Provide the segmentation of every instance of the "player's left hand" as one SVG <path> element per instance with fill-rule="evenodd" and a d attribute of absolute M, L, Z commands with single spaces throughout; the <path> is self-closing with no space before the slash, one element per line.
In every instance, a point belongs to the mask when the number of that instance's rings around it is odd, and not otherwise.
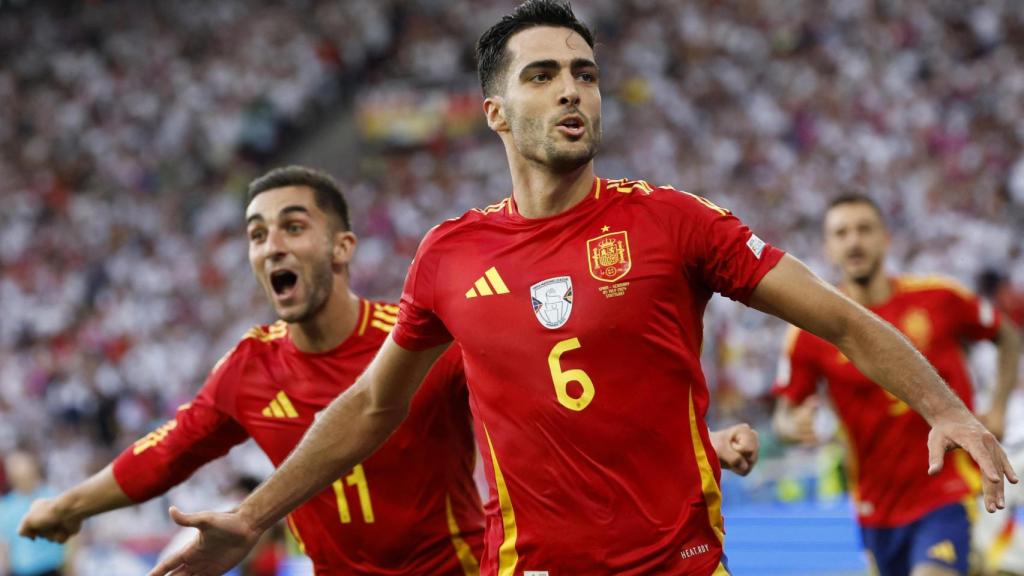
<path fill-rule="evenodd" d="M 251 528 L 237 512 L 218 513 L 204 512 L 185 514 L 173 507 L 169 511 L 173 520 L 181 526 L 197 528 L 200 532 L 185 548 L 167 557 L 149 572 L 147 576 L 220 576 L 243 560 L 259 539 L 260 534 Z"/>
<path fill-rule="evenodd" d="M 928 474 L 934 475 L 941 471 L 946 451 L 959 447 L 965 449 L 980 468 L 982 473 L 984 498 L 986 509 L 990 512 L 1005 508 L 1004 485 L 1004 478 L 1015 484 L 1019 480 L 1008 458 L 994 435 L 989 431 L 969 412 L 964 411 L 962 414 L 937 421 L 931 429 L 928 440 L 929 464 Z"/>
<path fill-rule="evenodd" d="M 744 477 L 750 473 L 757 461 L 759 450 L 759 437 L 757 431 L 744 422 L 722 430 L 711 432 L 712 444 L 718 455 L 722 467 Z"/>

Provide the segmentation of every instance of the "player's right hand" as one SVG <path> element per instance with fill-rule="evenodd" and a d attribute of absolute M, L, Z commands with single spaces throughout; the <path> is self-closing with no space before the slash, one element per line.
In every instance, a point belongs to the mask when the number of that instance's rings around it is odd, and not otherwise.
<path fill-rule="evenodd" d="M 236 512 L 221 513 L 203 512 L 188 514 L 181 512 L 176 507 L 170 507 L 170 516 L 180 526 L 197 528 L 199 532 L 193 540 L 181 550 L 170 555 L 151 570 L 147 576 L 220 576 L 244 559 L 260 538 L 260 533 L 252 529 L 246 521 Z"/>
<path fill-rule="evenodd" d="M 33 540 L 39 537 L 59 543 L 63 543 L 80 531 L 82 519 L 74 516 L 67 512 L 60 498 L 51 498 L 49 499 L 40 499 L 33 502 L 29 510 L 22 519 L 18 528 L 19 535 Z"/>
<path fill-rule="evenodd" d="M 1019 479 L 1003 449 L 993 434 L 989 431 L 969 412 L 963 410 L 961 414 L 956 414 L 950 417 L 938 419 L 933 424 L 928 439 L 929 466 L 928 475 L 936 475 L 944 467 L 944 452 L 958 447 L 964 449 L 978 465 L 982 473 L 982 486 L 986 510 L 991 513 L 1005 508 L 1004 478 L 1015 485 Z"/>

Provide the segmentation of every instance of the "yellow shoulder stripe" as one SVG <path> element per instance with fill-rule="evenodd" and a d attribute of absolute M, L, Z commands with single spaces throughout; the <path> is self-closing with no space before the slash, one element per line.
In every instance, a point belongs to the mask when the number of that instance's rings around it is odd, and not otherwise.
<path fill-rule="evenodd" d="M 909 275 L 897 277 L 896 282 L 899 288 L 903 291 L 911 292 L 933 290 L 949 290 L 966 299 L 974 298 L 973 292 L 961 283 L 949 277 L 934 275 L 920 276 Z"/>
<path fill-rule="evenodd" d="M 266 327 L 260 326 L 256 326 L 252 328 L 243 336 L 242 340 L 249 339 L 253 339 L 265 343 L 282 338 L 287 335 L 288 327 L 284 321 L 280 320 Z"/>
<path fill-rule="evenodd" d="M 508 203 L 509 199 L 506 198 L 495 204 L 490 205 L 482 209 L 477 208 L 473 208 L 472 210 L 485 215 L 493 213 L 498 212 L 504 209 Z"/>

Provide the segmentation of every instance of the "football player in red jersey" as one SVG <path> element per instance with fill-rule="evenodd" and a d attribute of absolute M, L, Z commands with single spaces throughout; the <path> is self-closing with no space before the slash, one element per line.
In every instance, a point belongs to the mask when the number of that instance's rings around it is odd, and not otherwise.
<path fill-rule="evenodd" d="M 592 35 L 564 2 L 529 0 L 482 35 L 477 52 L 487 121 L 505 145 L 513 182 L 512 196 L 494 205 L 442 223 L 427 234 L 408 273 L 397 326 L 359 382 L 336 401 L 277 472 L 233 512 L 174 515 L 202 532 L 190 546 L 155 567 L 151 574 L 218 575 L 242 557 L 263 530 L 373 450 L 402 419 L 423 375 L 454 339 L 462 348 L 476 430 L 491 490 L 481 574 L 490 575 L 727 575 L 718 465 L 704 420 L 710 396 L 699 363 L 703 310 L 714 291 L 776 315 L 838 344 L 857 365 L 927 418 L 934 428 L 929 438 L 930 466 L 940 468 L 945 449 L 962 444 L 984 468 L 988 507 L 1002 507 L 1003 475 L 1017 479 L 997 442 L 898 332 L 822 282 L 797 260 L 764 243 L 728 211 L 701 197 L 644 182 L 596 178 L 592 162 L 601 137 L 601 96 Z"/>
<path fill-rule="evenodd" d="M 930 425 L 903 401 L 880 388 L 858 370 L 835 346 L 809 333 L 793 329 L 782 358 L 775 390 L 778 398 L 774 424 L 781 437 L 794 441 L 816 442 L 813 422 L 816 400 L 810 400 L 820 380 L 825 380 L 849 444 L 856 508 L 864 543 L 872 564 L 881 575 L 941 576 L 967 573 L 971 540 L 969 515 L 978 483 L 977 471 L 960 449 L 953 454 L 954 465 L 929 476 L 927 454 L 917 448 L 927 441 Z M 997 436 L 1003 433 L 1007 400 L 1016 381 L 1021 342 L 1015 328 L 988 304 L 955 282 L 938 277 L 889 276 L 884 265 L 890 238 L 878 205 L 866 195 L 850 194 L 835 199 L 826 210 L 824 220 L 825 249 L 829 259 L 841 269 L 843 292 L 903 332 L 969 408 L 974 399 L 963 350 L 963 343 L 985 339 L 997 342 L 999 359 L 997 382 L 991 410 L 980 417 Z"/>
<path fill-rule="evenodd" d="M 21 523 L 21 534 L 62 541 L 79 530 L 82 520 L 105 511 L 145 501 L 184 481 L 198 468 L 252 437 L 275 465 L 280 464 L 329 402 L 354 383 L 394 327 L 398 306 L 363 299 L 350 292 L 348 268 L 356 246 L 344 197 L 329 175 L 301 167 L 285 167 L 270 172 L 250 185 L 246 216 L 250 266 L 280 320 L 272 325 L 253 327 L 215 367 L 193 401 L 179 408 L 173 420 L 126 449 L 111 465 L 78 486 L 53 499 L 37 501 Z M 483 510 L 472 475 L 476 456 L 461 358 L 455 346 L 437 362 L 410 408 L 407 420 L 373 456 L 341 472 L 331 484 L 290 515 L 287 523 L 314 564 L 316 574 L 425 574 L 476 575 L 482 550 Z"/>

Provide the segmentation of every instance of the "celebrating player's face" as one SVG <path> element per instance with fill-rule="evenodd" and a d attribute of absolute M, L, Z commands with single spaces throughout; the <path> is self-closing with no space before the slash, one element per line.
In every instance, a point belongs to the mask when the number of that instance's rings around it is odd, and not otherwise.
<path fill-rule="evenodd" d="M 572 170 L 589 162 L 595 155 L 601 139 L 601 97 L 598 85 L 598 71 L 592 50 L 580 35 L 567 28 L 545 27 L 531 28 L 517 33 L 509 40 L 506 49 L 511 56 L 507 71 L 506 91 L 503 97 L 503 108 L 514 145 L 522 156 L 560 172 Z"/>
<path fill-rule="evenodd" d="M 840 267 L 846 280 L 865 285 L 882 270 L 885 254 L 889 244 L 889 236 L 880 217 L 873 207 L 864 203 L 848 203 L 833 207 L 826 214 L 824 226 L 826 252 L 831 261 Z"/>
<path fill-rule="evenodd" d="M 264 192 L 254 197 L 247 210 L 247 229 L 250 263 L 255 276 L 265 291 L 279 318 L 290 323 L 309 321 L 325 306 L 331 294 L 333 281 L 332 240 L 332 228 L 327 217 L 316 204 L 313 191 L 306 187 L 285 187 Z"/>

